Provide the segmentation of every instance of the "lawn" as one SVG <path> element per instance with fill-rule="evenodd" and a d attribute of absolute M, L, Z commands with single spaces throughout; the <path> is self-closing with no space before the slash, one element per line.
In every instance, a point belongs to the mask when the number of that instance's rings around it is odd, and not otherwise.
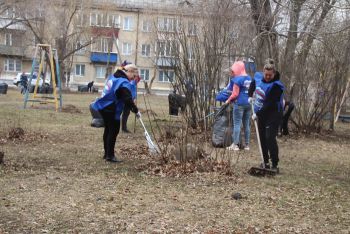
<path fill-rule="evenodd" d="M 249 168 L 259 164 L 259 155 L 254 134 L 250 151 L 230 152 L 212 149 L 209 142 L 203 142 L 203 149 L 213 154 L 218 154 L 232 163 L 233 176 L 227 176 L 217 172 L 195 173 L 179 176 L 153 175 L 142 169 L 149 162 L 155 161 L 155 157 L 148 155 L 146 142 L 141 126 L 136 121 L 135 134 L 120 134 L 117 139 L 116 155 L 125 161 L 117 165 L 104 162 L 102 158 L 102 129 L 90 128 L 91 119 L 88 106 L 98 95 L 73 93 L 63 94 L 64 112 L 56 112 L 42 104 L 37 108 L 23 109 L 23 98 L 18 90 L 9 90 L 8 95 L 0 95 L 0 151 L 4 153 L 4 164 L 0 164 L 0 233 L 113 233 L 117 232 L 178 233 L 350 233 L 350 124 L 338 123 L 336 132 L 331 134 L 314 134 L 306 136 L 293 133 L 288 137 L 279 138 L 280 154 L 280 174 L 275 177 L 257 178 L 246 174 Z M 173 123 L 168 114 L 167 97 L 146 95 L 145 99 L 160 120 L 169 124 Z M 9 139 L 14 128 L 21 128 L 25 131 L 21 139 Z M 141 95 L 138 102 L 141 109 L 146 110 L 144 99 Z M 130 114 L 129 129 L 134 130 L 134 115 Z M 238 192 L 242 195 L 242 199 L 234 200 L 231 195 Z"/>

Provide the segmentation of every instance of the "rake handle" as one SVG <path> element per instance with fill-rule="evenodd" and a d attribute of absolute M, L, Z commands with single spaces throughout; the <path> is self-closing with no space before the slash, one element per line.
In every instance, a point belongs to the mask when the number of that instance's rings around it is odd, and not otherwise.
<path fill-rule="evenodd" d="M 259 132 L 258 126 L 257 119 L 252 120 L 254 121 L 255 128 L 258 142 L 259 149 L 261 157 L 262 163 L 263 168 L 265 169 L 265 165 L 264 160 L 262 149 L 260 137 Z M 253 102 L 251 105 L 252 109 L 253 116 L 255 114 Z"/>

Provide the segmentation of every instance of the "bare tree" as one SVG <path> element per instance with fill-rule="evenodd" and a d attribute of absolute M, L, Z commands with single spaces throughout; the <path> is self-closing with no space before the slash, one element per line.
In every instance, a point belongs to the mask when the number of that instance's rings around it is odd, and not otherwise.
<path fill-rule="evenodd" d="M 316 1 L 312 0 L 292 0 L 288 1 L 250 1 L 253 21 L 257 29 L 257 54 L 259 64 L 259 55 L 262 55 L 261 59 L 280 56 L 282 78 L 287 86 L 287 93 L 296 105 L 295 123 L 300 130 L 312 131 L 323 129 L 323 120 L 327 113 L 330 113 L 330 129 L 334 129 L 334 123 L 345 96 L 348 85 L 348 69 L 344 64 L 348 63 L 349 54 L 348 47 L 345 42 L 348 38 L 348 32 L 349 24 L 340 15 L 349 11 L 346 5 L 349 1 L 335 0 Z M 267 43 L 274 52 L 267 50 L 265 44 L 259 44 L 259 38 Z M 263 38 L 264 30 L 268 36 Z M 280 50 L 275 46 L 277 41 Z M 282 24 L 276 25 L 279 20 Z"/>
<path fill-rule="evenodd" d="M 186 116 L 189 124 L 195 128 L 198 126 L 198 121 L 202 119 L 210 112 L 210 107 L 215 103 L 215 92 L 220 81 L 222 70 L 227 69 L 228 65 L 230 51 L 230 47 L 237 38 L 233 36 L 235 32 L 239 36 L 238 28 L 235 28 L 233 12 L 240 12 L 236 9 L 241 4 L 233 4 L 232 1 L 202 1 L 198 6 L 194 3 L 186 12 L 182 9 L 174 20 L 165 24 L 160 24 L 157 33 L 158 42 L 157 51 L 158 64 L 174 69 L 175 77 L 169 72 L 169 79 L 172 83 L 174 88 L 180 93 L 185 94 L 188 106 Z"/>

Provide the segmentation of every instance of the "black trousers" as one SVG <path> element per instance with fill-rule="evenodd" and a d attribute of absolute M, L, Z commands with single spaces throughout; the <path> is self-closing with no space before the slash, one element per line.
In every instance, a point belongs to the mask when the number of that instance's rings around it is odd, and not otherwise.
<path fill-rule="evenodd" d="M 115 112 L 109 112 L 101 110 L 100 112 L 104 121 L 105 126 L 103 135 L 104 151 L 105 155 L 107 158 L 111 158 L 115 157 L 114 151 L 117 135 L 119 134 L 120 124 L 120 120 L 116 120 L 115 117 Z"/>
<path fill-rule="evenodd" d="M 285 135 L 289 135 L 288 124 L 289 119 L 293 110 L 294 110 L 295 106 L 293 103 L 289 103 L 288 105 L 288 109 L 287 110 L 283 116 L 283 118 L 280 131 L 281 133 L 281 134 Z"/>
<path fill-rule="evenodd" d="M 266 120 L 258 119 L 258 127 L 261 144 L 263 154 L 264 162 L 264 164 L 269 163 L 269 159 L 271 159 L 272 165 L 273 167 L 277 167 L 279 160 L 279 151 L 276 137 L 277 137 L 279 125 L 280 125 L 281 119 L 276 117 L 267 121 Z"/>
<path fill-rule="evenodd" d="M 128 118 L 130 114 L 130 109 L 129 107 L 125 105 L 123 110 L 122 117 L 122 130 L 125 130 L 123 131 L 127 130 L 127 124 Z"/>

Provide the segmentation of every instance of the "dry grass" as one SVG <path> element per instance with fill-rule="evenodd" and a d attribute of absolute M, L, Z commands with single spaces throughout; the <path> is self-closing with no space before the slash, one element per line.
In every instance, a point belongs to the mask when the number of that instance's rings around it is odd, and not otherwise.
<path fill-rule="evenodd" d="M 130 135 L 120 134 L 117 141 L 116 152 L 125 162 L 117 165 L 105 163 L 102 159 L 102 130 L 89 127 L 90 119 L 88 104 L 97 96 L 89 94 L 64 94 L 64 104 L 77 111 L 57 113 L 46 109 L 22 109 L 22 98 L 18 91 L 10 90 L 7 95 L 0 96 L 0 152 L 4 152 L 4 165 L 0 163 L 0 233 L 110 233 L 119 232 L 176 233 L 180 232 L 229 233 L 350 233 L 350 161 L 349 154 L 350 138 L 350 125 L 341 124 L 336 136 L 295 136 L 279 140 L 281 155 L 281 174 L 273 178 L 254 178 L 246 173 L 248 169 L 259 162 L 258 150 L 253 140 L 251 151 L 227 154 L 222 150 L 214 150 L 203 142 L 203 148 L 215 155 L 227 157 L 233 162 L 235 177 L 228 177 L 214 172 L 188 175 L 180 178 L 149 175 L 142 171 L 138 170 L 139 166 L 155 159 L 148 155 L 142 129 L 137 125 L 135 134 Z M 151 96 L 149 100 L 157 118 L 167 120 L 167 98 Z M 8 139 L 8 134 L 13 128 L 23 128 L 24 134 L 22 138 Z M 243 199 L 235 200 L 230 196 L 238 191 L 242 195 Z M 134 120 L 132 114 L 129 121 L 131 130 Z M 139 106 L 145 110 L 142 98 Z"/>

